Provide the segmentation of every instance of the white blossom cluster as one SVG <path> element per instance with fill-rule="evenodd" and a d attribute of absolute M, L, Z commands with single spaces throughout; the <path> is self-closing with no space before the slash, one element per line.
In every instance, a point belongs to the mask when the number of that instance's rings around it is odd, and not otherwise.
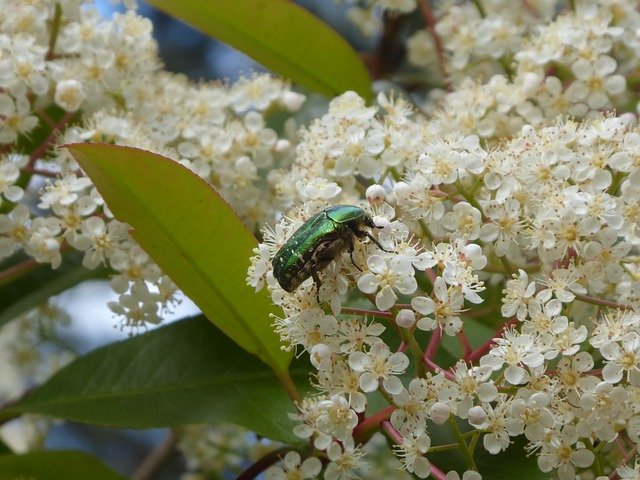
<path fill-rule="evenodd" d="M 314 455 L 324 460 L 324 479 L 349 479 L 367 473 L 365 446 L 372 431 L 382 430 L 393 443 L 404 470 L 421 478 L 456 479 L 462 472 L 444 472 L 430 461 L 430 453 L 451 447 L 437 444 L 442 426 L 450 428 L 467 465 L 463 478 L 481 478 L 473 458 L 479 447 L 494 455 L 506 450 L 516 437 L 524 437 L 541 470 L 564 480 L 579 478 L 639 478 L 640 394 L 640 128 L 636 118 L 640 16 L 635 2 L 614 1 L 576 2 L 575 10 L 557 10 L 556 2 L 440 2 L 437 29 L 445 48 L 451 90 L 421 113 L 403 99 L 379 93 L 377 105 L 369 106 L 352 91 L 332 100 L 326 114 L 302 129 L 291 168 L 278 173 L 277 188 L 290 199 L 290 210 L 265 233 L 249 268 L 247 282 L 258 289 L 266 285 L 283 315 L 273 323 L 286 348 L 308 354 L 314 368 L 313 383 L 318 391 L 298 404 L 296 435 L 313 443 Z M 372 229 L 383 250 L 372 241 L 355 239 L 354 245 L 317 274 L 320 286 L 311 277 L 293 292 L 286 292 L 273 275 L 271 259 L 305 221 L 332 204 L 360 205 L 380 229 Z M 482 345 L 470 345 L 466 333 L 481 321 L 495 328 Z M 445 364 L 438 352 L 459 341 L 460 359 Z M 374 391 L 385 397 L 388 407 L 371 412 Z M 469 28 L 466 53 L 452 40 Z"/>
<path fill-rule="evenodd" d="M 205 480 L 214 475 L 220 478 L 231 475 L 236 476 L 243 472 L 247 461 L 256 461 L 276 448 L 277 444 L 265 440 L 257 441 L 254 434 L 244 428 L 230 424 L 218 424 L 216 425 L 188 425 L 177 430 L 178 439 L 177 448 L 181 451 L 185 458 L 187 472 L 181 476 L 182 480 Z"/>
<path fill-rule="evenodd" d="M 0 363 L 2 370 L 0 377 L 0 403 L 5 404 L 18 398 L 28 389 L 43 382 L 54 373 L 74 359 L 76 352 L 57 335 L 59 327 L 67 325 L 70 319 L 66 312 L 52 302 L 47 302 L 38 308 L 24 314 L 0 327 Z M 21 415 L 20 419 L 3 426 L 2 433 L 14 439 L 21 439 L 13 445 L 16 450 L 23 451 L 43 448 L 46 435 L 54 420 L 40 415 Z"/>
<path fill-rule="evenodd" d="M 162 72 L 150 21 L 129 10 L 108 20 L 102 18 L 89 2 L 78 0 L 57 1 L 49 0 L 25 1 L 1 0 L 0 5 L 0 163 L 0 261 L 22 251 L 37 262 L 57 268 L 75 251 L 82 252 L 84 267 L 94 269 L 103 264 L 111 270 L 111 286 L 121 297 L 109 305 L 123 325 L 134 329 L 161 322 L 162 314 L 179 300 L 176 286 L 132 239 L 125 224 L 116 221 L 89 180 L 65 150 L 56 148 L 60 144 L 88 141 L 130 145 L 161 153 L 182 163 L 212 183 L 251 227 L 274 216 L 277 198 L 268 194 L 269 170 L 289 163 L 290 141 L 269 128 L 267 112 L 299 110 L 305 97 L 291 90 L 285 82 L 267 75 L 256 75 L 229 85 L 218 83 L 191 84 L 184 76 Z M 44 140 L 33 132 L 45 131 Z"/>

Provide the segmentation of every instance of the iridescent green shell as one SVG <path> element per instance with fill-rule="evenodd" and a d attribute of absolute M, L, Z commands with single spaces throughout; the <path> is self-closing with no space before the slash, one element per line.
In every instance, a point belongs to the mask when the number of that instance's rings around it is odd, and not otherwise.
<path fill-rule="evenodd" d="M 361 208 L 349 205 L 337 205 L 328 208 L 310 218 L 295 232 L 276 254 L 272 261 L 274 276 L 285 291 L 292 292 L 304 281 L 324 268 L 344 252 L 352 247 L 354 237 L 361 237 L 367 234 L 361 230 L 364 226 L 374 227 L 371 217 L 367 214 Z"/>

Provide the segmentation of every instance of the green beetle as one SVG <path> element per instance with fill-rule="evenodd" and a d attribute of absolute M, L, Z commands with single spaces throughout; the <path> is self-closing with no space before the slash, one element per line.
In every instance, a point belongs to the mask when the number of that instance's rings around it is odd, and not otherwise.
<path fill-rule="evenodd" d="M 349 250 L 352 263 L 357 266 L 353 260 L 354 238 L 362 238 L 367 237 L 381 249 L 386 251 L 382 245 L 364 228 L 382 228 L 375 225 L 371 216 L 359 207 L 348 205 L 336 205 L 328 208 L 308 219 L 288 240 L 277 252 L 272 261 L 274 276 L 284 290 L 291 293 L 303 282 L 311 276 L 314 280 L 318 293 L 320 286 L 318 273 L 344 252 Z"/>

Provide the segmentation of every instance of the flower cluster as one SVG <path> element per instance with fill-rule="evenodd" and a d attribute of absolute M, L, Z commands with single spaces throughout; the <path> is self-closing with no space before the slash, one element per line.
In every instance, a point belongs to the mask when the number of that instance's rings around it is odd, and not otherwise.
<path fill-rule="evenodd" d="M 292 143 L 268 126 L 269 114 L 281 110 L 288 112 L 299 109 L 305 97 L 291 90 L 285 82 L 263 74 L 244 78 L 234 84 L 210 83 L 192 84 L 182 76 L 162 71 L 150 21 L 130 10 L 105 21 L 91 5 L 78 1 L 65 2 L 41 1 L 37 7 L 27 2 L 4 0 L 0 4 L 0 64 L 0 143 L 3 147 L 0 157 L 0 260 L 23 253 L 54 268 L 80 255 L 85 268 L 107 267 L 112 273 L 111 284 L 120 300 L 108 304 L 124 326 L 135 329 L 160 322 L 164 312 L 179 300 L 177 288 L 130 236 L 127 225 L 115 220 L 92 184 L 65 150 L 56 148 L 61 144 L 86 141 L 113 143 L 148 149 L 175 159 L 215 185 L 250 227 L 272 217 L 278 205 L 276 196 L 267 199 L 268 171 L 288 161 Z"/>
<path fill-rule="evenodd" d="M 381 93 L 372 107 L 350 91 L 332 101 L 326 114 L 302 129 L 291 168 L 281 173 L 280 190 L 287 193 L 292 208 L 264 236 L 249 269 L 248 283 L 259 289 L 266 285 L 283 314 L 273 324 L 286 347 L 309 354 L 317 393 L 298 405 L 296 434 L 313 442 L 315 454 L 326 461 L 325 479 L 351 478 L 366 471 L 365 446 L 372 430 L 380 429 L 392 440 L 403 469 L 419 477 L 452 478 L 431 462 L 429 453 L 452 447 L 440 444 L 442 426 L 449 426 L 466 461 L 465 478 L 479 478 L 473 456 L 478 444 L 491 455 L 505 451 L 516 437 L 524 437 L 541 470 L 567 480 L 588 475 L 636 478 L 639 466 L 633 462 L 640 442 L 640 168 L 635 77 L 638 71 L 637 33 L 640 23 L 637 8 L 624 1 L 582 2 L 572 11 L 563 11 L 546 24 L 540 18 L 555 15 L 556 2 L 527 2 L 524 8 L 506 8 L 502 1 L 443 3 L 435 32 L 443 48 L 449 90 L 420 111 L 399 97 Z M 354 230 L 353 246 L 337 247 L 333 263 L 315 270 L 314 245 L 299 253 L 307 259 L 308 279 L 290 293 L 272 273 L 271 259 L 304 222 L 331 204 L 359 205 L 374 221 L 376 243 Z M 492 326 L 481 344 L 471 345 L 468 335 L 479 325 Z M 389 405 L 377 411 L 372 410 L 373 392 L 379 392 Z M 459 360 L 444 355 L 458 342 Z M 432 43 L 435 33 L 425 31 L 422 37 Z M 409 52 L 416 48 L 416 37 L 409 38 Z M 435 57 L 424 60 L 433 68 Z"/>

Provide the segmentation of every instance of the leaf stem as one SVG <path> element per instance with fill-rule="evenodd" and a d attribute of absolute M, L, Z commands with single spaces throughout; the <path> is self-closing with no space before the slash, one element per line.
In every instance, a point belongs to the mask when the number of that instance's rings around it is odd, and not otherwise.
<path fill-rule="evenodd" d="M 414 360 L 415 364 L 415 372 L 416 376 L 420 378 L 424 378 L 426 373 L 425 365 L 423 361 L 423 353 L 422 349 L 412 333 L 408 329 L 404 328 L 400 328 L 400 333 L 403 340 L 408 344 L 409 348 Z"/>
<path fill-rule="evenodd" d="M 284 388 L 287 394 L 294 403 L 297 403 L 301 402 L 302 398 L 289 373 L 287 370 L 282 370 L 282 371 L 274 369 L 274 372 L 281 384 Z"/>
<path fill-rule="evenodd" d="M 55 5 L 53 18 L 51 22 L 51 32 L 48 49 L 46 56 L 46 60 L 50 60 L 54 57 L 54 52 L 59 32 L 61 22 L 62 10 L 61 6 L 58 1 Z"/>
<path fill-rule="evenodd" d="M 354 429 L 352 434 L 355 444 L 365 444 L 379 429 L 383 421 L 388 420 L 393 412 L 397 408 L 393 405 L 390 405 L 361 421 Z"/>
<path fill-rule="evenodd" d="M 11 266 L 4 270 L 0 271 L 0 288 L 27 274 L 31 271 L 37 268 L 39 264 L 34 258 L 29 258 L 21 262 Z"/>
<path fill-rule="evenodd" d="M 632 306 L 624 304 L 622 304 L 607 300 L 598 298 L 583 294 L 579 294 L 575 293 L 575 298 L 579 300 L 584 302 L 589 303 L 596 305 L 603 306 L 625 310 L 633 310 Z"/>
<path fill-rule="evenodd" d="M 290 451 L 295 451 L 295 449 L 291 447 L 285 447 L 275 450 L 265 455 L 250 466 L 235 479 L 238 480 L 250 480 L 257 477 L 268 468 L 279 461 L 281 461 L 283 456 Z"/>
<path fill-rule="evenodd" d="M 171 430 L 164 440 L 146 456 L 138 466 L 132 475 L 130 480 L 149 480 L 156 477 L 156 475 L 173 454 L 177 443 L 177 435 Z"/>
<path fill-rule="evenodd" d="M 465 461 L 468 470 L 477 470 L 473 456 L 465 440 L 460 431 L 454 416 L 450 416 L 448 421 L 452 429 L 455 436 L 461 452 Z"/>
<path fill-rule="evenodd" d="M 435 28 L 437 22 L 431 8 L 430 1 L 428 0 L 419 0 L 419 4 L 426 26 L 428 32 L 431 37 L 434 44 L 439 67 L 442 78 L 448 91 L 451 87 L 448 77 L 446 66 L 446 61 L 443 44 Z"/>

